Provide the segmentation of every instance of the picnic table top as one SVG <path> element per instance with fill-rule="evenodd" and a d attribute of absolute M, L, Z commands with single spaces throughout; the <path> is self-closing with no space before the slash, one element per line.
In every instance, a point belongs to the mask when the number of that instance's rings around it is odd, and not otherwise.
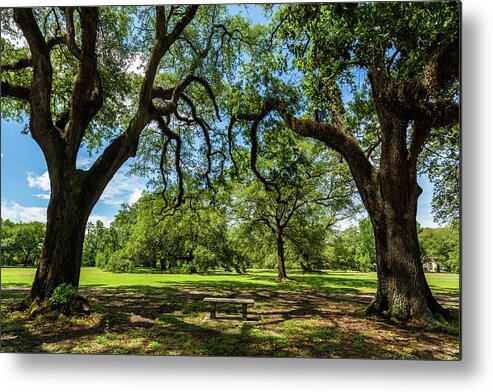
<path fill-rule="evenodd" d="M 233 303 L 252 304 L 256 302 L 252 299 L 240 298 L 216 298 L 208 297 L 203 299 L 204 302 L 210 302 L 220 303 L 222 302 Z"/>

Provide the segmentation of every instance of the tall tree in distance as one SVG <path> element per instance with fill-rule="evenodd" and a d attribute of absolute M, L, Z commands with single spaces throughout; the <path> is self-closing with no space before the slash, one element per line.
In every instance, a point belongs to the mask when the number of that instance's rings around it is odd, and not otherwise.
<path fill-rule="evenodd" d="M 278 8 L 272 22 L 272 33 L 263 39 L 263 51 L 252 54 L 251 59 L 262 71 L 249 64 L 245 72 L 252 68 L 263 77 L 243 79 L 243 85 L 236 86 L 246 97 L 236 98 L 232 105 L 233 119 L 249 126 L 253 132 L 261 123 L 274 117 L 281 118 L 294 133 L 322 141 L 328 147 L 340 153 L 348 164 L 362 200 L 371 220 L 375 237 L 378 288 L 373 301 L 367 308 L 368 314 L 381 314 L 403 320 L 414 320 L 426 325 L 434 325 L 446 313 L 433 296 L 425 278 L 420 258 L 416 222 L 418 198 L 422 191 L 417 182 L 418 159 L 434 129 L 447 129 L 457 124 L 459 119 L 458 81 L 459 77 L 459 4 L 455 2 L 435 3 L 375 3 L 284 5 Z M 278 62 L 279 66 L 272 71 L 277 59 L 286 51 L 291 54 L 291 61 Z M 286 80 L 301 80 L 301 85 L 287 85 Z M 246 108 L 234 104 L 241 101 L 251 102 Z"/>
<path fill-rule="evenodd" d="M 307 269 L 309 265 L 309 253 L 303 243 L 303 225 L 308 225 L 311 220 L 324 221 L 324 226 L 328 227 L 351 212 L 354 193 L 353 184 L 347 166 L 321 144 L 310 140 L 303 140 L 288 130 L 272 125 L 263 130 L 261 139 L 257 134 L 250 135 L 252 146 L 249 156 L 243 164 L 246 180 L 233 195 L 237 203 L 232 208 L 237 219 L 250 226 L 263 228 L 274 240 L 277 257 L 278 282 L 288 281 L 285 264 L 286 254 L 286 243 L 290 243 L 304 261 Z"/>

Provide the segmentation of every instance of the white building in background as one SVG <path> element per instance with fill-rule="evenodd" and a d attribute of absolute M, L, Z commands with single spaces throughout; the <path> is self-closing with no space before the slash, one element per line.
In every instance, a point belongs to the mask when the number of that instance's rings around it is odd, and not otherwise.
<path fill-rule="evenodd" d="M 427 262 L 423 263 L 423 268 L 425 272 L 440 272 L 439 268 L 437 263 L 433 262 L 429 261 L 431 262 Z"/>

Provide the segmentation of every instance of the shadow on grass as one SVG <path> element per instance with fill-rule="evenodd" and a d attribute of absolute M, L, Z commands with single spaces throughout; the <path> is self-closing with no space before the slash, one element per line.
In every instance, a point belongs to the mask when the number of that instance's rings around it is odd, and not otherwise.
<path fill-rule="evenodd" d="M 249 314 L 258 320 L 256 324 L 238 321 L 224 322 L 204 321 L 204 317 L 208 312 L 208 305 L 202 302 L 203 292 L 183 286 L 174 287 L 122 286 L 116 289 L 105 289 L 91 288 L 86 287 L 82 292 L 89 297 L 93 315 L 59 320 L 41 319 L 31 320 L 19 312 L 7 314 L 3 325 L 6 336 L 2 343 L 2 351 L 19 352 L 71 352 L 168 355 L 286 357 L 401 358 L 434 358 L 448 350 L 454 355 L 454 351 L 448 348 L 449 342 L 458 339 L 445 334 L 426 334 L 372 319 L 361 319 L 358 314 L 360 305 L 325 294 L 302 293 L 273 290 L 261 290 L 250 293 L 256 296 L 257 302 Z M 220 312 L 227 315 L 238 315 L 238 306 L 222 306 Z M 9 297 L 14 300 L 27 290 L 18 290 Z M 230 289 L 215 287 L 220 294 L 231 294 Z M 446 348 L 431 353 L 429 347 L 442 347 L 445 343 Z M 251 292 L 237 289 L 233 292 L 242 296 Z M 419 339 L 421 346 L 416 346 Z"/>
<path fill-rule="evenodd" d="M 2 321 L 3 336 L 0 351 L 23 352 L 74 352 L 167 355 L 250 356 L 377 358 L 452 358 L 457 355 L 458 336 L 444 332 L 425 333 L 404 324 L 397 325 L 385 320 L 361 317 L 361 310 L 371 301 L 377 280 L 371 276 L 353 277 L 349 274 L 331 273 L 302 276 L 293 274 L 287 283 L 275 284 L 275 275 L 238 275 L 241 279 L 233 280 L 231 274 L 200 275 L 200 281 L 192 277 L 174 282 L 164 281 L 158 285 L 133 284 L 81 284 L 81 294 L 89 298 L 92 314 L 59 320 L 41 319 L 31 320 L 23 313 L 6 311 Z M 210 307 L 202 301 L 205 296 L 246 297 L 255 299 L 256 305 L 249 308 L 249 314 L 258 321 L 254 324 L 233 319 L 240 313 L 236 305 L 222 305 L 218 311 L 233 321 L 203 321 Z M 2 290 L 2 310 L 29 293 L 28 286 L 24 288 Z M 430 347 L 439 347 L 434 351 L 430 351 Z M 455 321 L 458 326 L 458 310 Z"/>

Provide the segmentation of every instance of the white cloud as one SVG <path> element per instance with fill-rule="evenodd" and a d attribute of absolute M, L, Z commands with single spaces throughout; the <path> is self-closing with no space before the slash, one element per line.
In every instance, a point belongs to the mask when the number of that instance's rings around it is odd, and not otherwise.
<path fill-rule="evenodd" d="M 139 177 L 131 176 L 126 176 L 121 173 L 117 173 L 110 182 L 101 196 L 100 201 L 108 205 L 119 206 L 125 203 L 134 203 L 142 193 L 145 188 L 145 181 Z"/>
<path fill-rule="evenodd" d="M 98 220 L 102 221 L 102 222 L 107 229 L 110 225 L 110 224 L 114 219 L 114 217 L 101 215 L 91 215 L 88 220 L 88 222 L 91 222 L 95 224 Z"/>
<path fill-rule="evenodd" d="M 127 176 L 122 173 L 117 173 L 107 186 L 100 199 L 102 203 L 113 206 L 119 206 L 124 203 L 133 204 L 140 198 L 145 187 L 145 181 L 139 177 L 133 176 Z M 48 173 L 47 171 L 38 176 L 32 173 L 28 173 L 27 180 L 29 187 L 45 191 L 44 193 L 33 194 L 33 196 L 44 199 L 50 199 L 50 182 Z M 80 158 L 78 161 L 78 165 L 83 166 L 91 163 L 89 158 Z"/>
<path fill-rule="evenodd" d="M 48 193 L 41 193 L 37 194 L 33 194 L 33 196 L 37 197 L 42 199 L 49 200 L 51 195 Z"/>
<path fill-rule="evenodd" d="M 133 204 L 139 200 L 142 195 L 142 189 L 135 189 L 130 196 L 128 200 L 128 204 L 132 205 Z"/>
<path fill-rule="evenodd" d="M 26 223 L 35 221 L 46 222 L 47 209 L 43 207 L 29 207 L 23 206 L 16 202 L 15 201 L 9 202 L 2 200 L 1 205 L 1 215 L 2 219 L 8 219 L 14 222 L 22 222 Z M 99 220 L 102 221 L 105 227 L 109 227 L 110 223 L 114 220 L 114 216 L 98 215 L 91 215 L 87 221 L 95 223 Z"/>
<path fill-rule="evenodd" d="M 76 167 L 80 169 L 86 170 L 87 169 L 91 167 L 95 160 L 95 159 L 88 157 L 77 157 Z"/>
<path fill-rule="evenodd" d="M 42 175 L 38 176 L 30 172 L 27 177 L 28 186 L 32 188 L 39 189 L 49 193 L 43 193 L 33 194 L 33 196 L 44 199 L 50 199 L 50 192 L 51 188 L 50 185 L 50 181 L 48 171 L 45 171 Z"/>
<path fill-rule="evenodd" d="M 28 186 L 32 188 L 36 188 L 45 191 L 50 191 L 50 181 L 48 173 L 48 171 L 47 171 L 42 174 L 43 175 L 37 176 L 30 172 L 27 177 Z"/>
<path fill-rule="evenodd" d="M 23 206 L 15 202 L 7 202 L 2 199 L 1 206 L 1 217 L 4 219 L 8 219 L 15 222 L 28 222 L 37 221 L 46 222 L 46 217 L 47 209 L 44 207 L 29 207 Z"/>

